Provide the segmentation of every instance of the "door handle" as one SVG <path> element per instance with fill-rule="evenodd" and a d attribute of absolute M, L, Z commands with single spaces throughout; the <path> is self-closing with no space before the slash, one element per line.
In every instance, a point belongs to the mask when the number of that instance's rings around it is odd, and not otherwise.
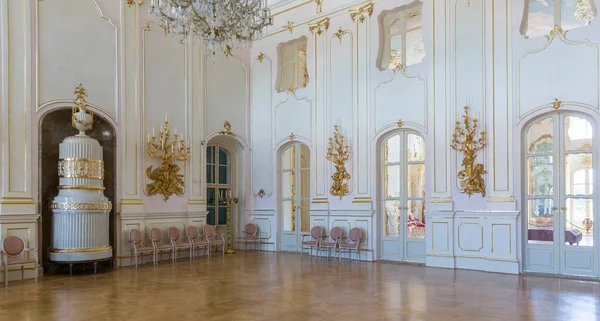
<path fill-rule="evenodd" d="M 565 207 L 561 207 L 561 211 L 565 211 L 568 209 Z"/>
<path fill-rule="evenodd" d="M 552 211 L 556 211 L 559 209 L 556 207 L 552 207 Z"/>

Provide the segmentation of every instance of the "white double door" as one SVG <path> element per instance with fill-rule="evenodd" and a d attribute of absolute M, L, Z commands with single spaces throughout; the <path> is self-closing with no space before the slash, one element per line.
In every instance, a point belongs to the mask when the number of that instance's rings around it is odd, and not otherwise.
<path fill-rule="evenodd" d="M 592 119 L 580 114 L 557 112 L 550 115 L 541 117 L 529 126 L 525 134 L 524 185 L 524 208 L 522 212 L 527 213 L 525 223 L 525 271 L 530 272 L 585 276 L 598 276 L 598 239 L 594 232 L 594 225 L 598 218 L 596 185 L 598 181 L 597 169 L 598 165 L 594 123 Z"/>
<path fill-rule="evenodd" d="M 282 150 L 280 163 L 281 171 L 280 188 L 281 194 L 280 217 L 280 251 L 300 251 L 302 235 L 306 235 L 310 234 L 310 216 L 309 212 L 310 202 L 310 163 L 309 150 L 307 146 L 301 143 L 295 143 Z"/>

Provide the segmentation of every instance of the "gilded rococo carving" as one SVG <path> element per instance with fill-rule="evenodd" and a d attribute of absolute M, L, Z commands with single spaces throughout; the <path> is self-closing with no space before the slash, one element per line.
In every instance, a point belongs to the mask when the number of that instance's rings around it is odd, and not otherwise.
<path fill-rule="evenodd" d="M 479 138 L 477 138 L 477 133 L 479 125 L 478 120 L 470 117 L 468 110 L 468 106 L 464 106 L 465 115 L 462 116 L 463 120 L 462 129 L 460 121 L 456 121 L 455 133 L 453 135 L 451 148 L 463 154 L 463 159 L 462 164 L 463 170 L 459 171 L 457 176 L 460 180 L 460 186 L 462 189 L 462 193 L 466 193 L 469 197 L 473 194 L 481 193 L 484 198 L 486 194 L 486 186 L 483 176 L 486 172 L 483 165 L 475 162 L 477 155 L 475 154 L 486 146 L 486 138 L 485 131 L 480 132 Z"/>
<path fill-rule="evenodd" d="M 329 139 L 329 147 L 328 147 L 326 159 L 332 162 L 335 167 L 335 172 L 331 177 L 333 182 L 330 191 L 330 195 L 339 196 L 341 200 L 349 191 L 347 180 L 351 178 L 350 174 L 347 171 L 345 164 L 349 157 L 349 145 L 344 145 L 345 141 L 344 135 L 340 135 L 338 125 L 334 125 L 334 137 Z"/>

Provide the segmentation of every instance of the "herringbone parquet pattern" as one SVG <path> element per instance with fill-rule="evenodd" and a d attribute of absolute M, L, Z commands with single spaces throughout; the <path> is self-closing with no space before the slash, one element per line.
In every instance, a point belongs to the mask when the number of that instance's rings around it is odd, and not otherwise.
<path fill-rule="evenodd" d="M 31 280 L 10 282 L 9 288 L 1 290 L 0 320 L 161 320 L 168 321 L 191 320 L 349 320 L 353 321 L 382 320 L 430 320 L 434 321 L 457 320 L 471 321 L 478 320 L 600 320 L 600 284 L 593 282 L 529 276 L 517 276 L 384 263 L 338 263 L 334 260 L 302 258 L 298 255 L 262 252 L 239 252 L 232 256 L 196 259 L 193 263 L 183 259 L 174 265 L 166 261 L 157 266 L 142 265 L 137 269 L 128 267 L 97 275 L 42 277 L 37 285 Z"/>

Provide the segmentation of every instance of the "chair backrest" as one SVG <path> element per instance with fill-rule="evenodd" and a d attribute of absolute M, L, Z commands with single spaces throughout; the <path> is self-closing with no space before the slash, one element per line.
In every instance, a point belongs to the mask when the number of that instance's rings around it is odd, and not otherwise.
<path fill-rule="evenodd" d="M 207 224 L 203 226 L 203 232 L 206 237 L 212 237 L 214 234 L 214 229 L 212 225 Z"/>
<path fill-rule="evenodd" d="M 197 227 L 195 226 L 189 226 L 187 229 L 187 233 L 189 238 L 194 239 L 196 239 L 199 235 L 199 231 Z"/>
<path fill-rule="evenodd" d="M 142 241 L 142 233 L 137 229 L 134 229 L 130 230 L 128 235 L 129 241 L 135 244 L 135 245 L 139 245 Z"/>
<path fill-rule="evenodd" d="M 339 227 L 335 227 L 331 229 L 330 234 L 332 240 L 337 240 L 341 238 L 343 233 L 343 230 Z"/>
<path fill-rule="evenodd" d="M 311 230 L 311 237 L 316 240 L 320 238 L 323 234 L 323 227 L 319 226 L 314 226 Z"/>
<path fill-rule="evenodd" d="M 244 231 L 247 235 L 251 236 L 255 236 L 258 230 L 257 226 L 253 223 L 249 223 L 245 225 Z"/>
<path fill-rule="evenodd" d="M 180 236 L 180 231 L 175 227 L 169 227 L 168 231 L 168 235 L 171 240 L 175 241 L 179 240 Z"/>
<path fill-rule="evenodd" d="M 15 256 L 20 255 L 23 251 L 25 247 L 25 243 L 24 242 L 20 237 L 14 236 L 7 236 L 3 241 L 3 248 L 6 253 L 10 256 Z"/>
<path fill-rule="evenodd" d="M 353 228 L 349 231 L 349 239 L 353 242 L 358 243 L 356 242 L 360 242 L 363 233 L 361 229 L 357 227 Z"/>
<path fill-rule="evenodd" d="M 161 242 L 163 237 L 162 231 L 160 229 L 156 228 L 151 228 L 149 232 L 149 236 L 153 243 L 154 242 Z"/>
<path fill-rule="evenodd" d="M 411 214 L 408 215 L 408 220 L 410 221 L 414 221 L 415 219 L 413 215 Z"/>

